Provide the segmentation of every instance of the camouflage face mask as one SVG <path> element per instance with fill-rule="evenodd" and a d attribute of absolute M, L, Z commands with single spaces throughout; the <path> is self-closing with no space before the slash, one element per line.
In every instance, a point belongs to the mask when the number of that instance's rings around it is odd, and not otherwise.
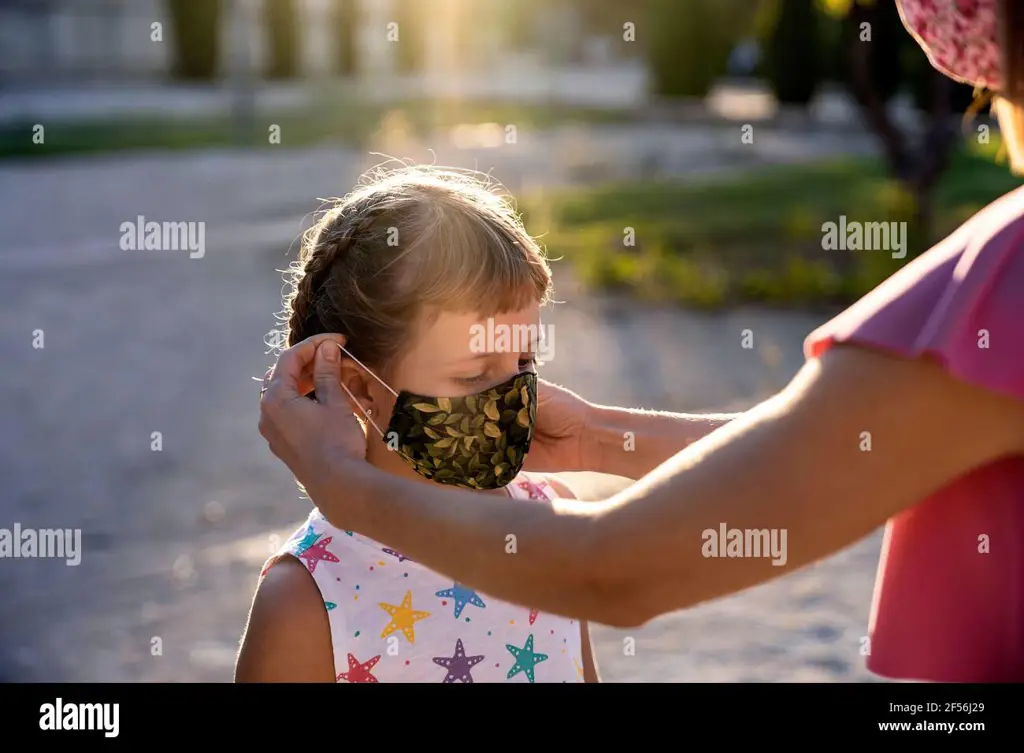
<path fill-rule="evenodd" d="M 439 483 L 480 490 L 491 490 L 504 487 L 518 475 L 524 463 L 531 444 L 536 416 L 537 395 L 536 374 L 524 371 L 505 382 L 474 395 L 459 397 L 430 397 L 395 391 L 343 348 L 344 352 L 394 395 L 396 400 L 387 430 L 382 432 L 369 415 L 364 414 L 391 449 L 395 451 L 420 475 Z"/>

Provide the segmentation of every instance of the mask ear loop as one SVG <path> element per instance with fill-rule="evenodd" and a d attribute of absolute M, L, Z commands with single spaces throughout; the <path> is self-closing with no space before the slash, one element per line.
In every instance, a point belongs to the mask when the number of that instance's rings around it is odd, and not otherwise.
<path fill-rule="evenodd" d="M 383 439 L 384 433 L 370 416 L 363 408 L 361 404 L 352 394 L 345 384 L 342 381 L 341 386 L 352 402 L 359 410 L 369 422 L 378 432 Z M 398 394 L 362 363 L 357 359 L 343 346 L 339 345 L 339 349 L 347 356 L 380 383 L 386 389 L 390 392 L 397 398 Z"/>

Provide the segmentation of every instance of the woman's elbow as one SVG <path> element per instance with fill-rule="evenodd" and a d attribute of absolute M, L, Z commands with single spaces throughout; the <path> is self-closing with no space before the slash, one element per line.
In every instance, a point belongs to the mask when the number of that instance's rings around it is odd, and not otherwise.
<path fill-rule="evenodd" d="M 642 582 L 609 581 L 600 576 L 589 580 L 583 588 L 587 594 L 585 619 L 619 629 L 636 628 L 643 626 L 662 613 L 649 607 L 648 586 Z"/>

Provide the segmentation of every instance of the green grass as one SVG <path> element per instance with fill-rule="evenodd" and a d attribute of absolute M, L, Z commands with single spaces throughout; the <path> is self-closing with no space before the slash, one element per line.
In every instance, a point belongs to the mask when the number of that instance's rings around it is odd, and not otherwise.
<path fill-rule="evenodd" d="M 271 124 L 280 126 L 281 145 L 290 148 L 336 143 L 363 146 L 387 119 L 398 115 L 414 134 L 427 134 L 462 123 L 496 122 L 503 125 L 514 124 L 519 129 L 538 129 L 569 122 L 596 123 L 619 123 L 632 116 L 625 111 L 553 105 L 549 106 L 433 101 L 414 101 L 388 106 L 357 103 L 346 106 L 329 105 L 281 116 L 256 115 L 247 130 L 229 115 L 213 117 L 123 117 L 103 120 L 46 123 L 42 145 L 33 142 L 33 121 L 0 126 L 0 158 L 39 158 L 136 150 L 188 150 L 233 146 L 274 148 L 268 138 Z"/>
<path fill-rule="evenodd" d="M 929 238 L 911 224 L 912 201 L 887 177 L 881 164 L 869 159 L 763 169 L 711 183 L 685 184 L 676 182 L 615 184 L 524 198 L 520 207 L 532 233 L 540 236 L 552 258 L 563 258 L 572 263 L 583 283 L 598 288 L 624 291 L 643 299 L 675 302 L 692 307 L 715 308 L 741 303 L 815 306 L 848 303 L 856 300 L 909 261 L 914 250 L 901 260 L 884 251 L 823 250 L 822 224 L 845 215 L 850 222 L 908 221 L 908 245 L 923 250 L 1003 193 L 1020 185 L 1006 165 L 995 162 L 997 144 L 957 153 L 935 194 L 935 223 Z"/>

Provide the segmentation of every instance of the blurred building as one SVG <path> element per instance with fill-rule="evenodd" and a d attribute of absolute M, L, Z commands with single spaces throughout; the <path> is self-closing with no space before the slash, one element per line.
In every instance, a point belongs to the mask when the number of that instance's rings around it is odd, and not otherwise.
<path fill-rule="evenodd" d="M 0 0 L 0 85 L 33 86 L 89 80 L 163 79 L 170 69 L 172 54 L 171 30 L 164 0 Z M 521 57 L 541 58 L 546 65 L 577 61 L 583 57 L 603 57 L 608 45 L 597 39 L 583 39 L 581 25 L 571 2 L 551 2 L 541 5 L 531 0 L 418 0 L 427 20 L 398 30 L 400 34 L 421 34 L 425 72 L 443 73 L 455 70 L 478 70 L 505 65 L 516 65 Z M 222 0 L 225 8 L 221 69 L 227 76 L 246 66 L 264 71 L 268 53 L 262 10 L 264 3 L 276 0 Z M 395 68 L 396 45 L 388 41 L 388 23 L 397 19 L 399 0 L 347 0 L 358 4 L 357 58 L 361 72 L 387 72 Z M 337 0 L 296 0 L 300 21 L 302 75 L 308 76 L 331 75 L 338 43 L 332 18 Z M 153 41 L 153 23 L 160 24 L 161 41 Z"/>

